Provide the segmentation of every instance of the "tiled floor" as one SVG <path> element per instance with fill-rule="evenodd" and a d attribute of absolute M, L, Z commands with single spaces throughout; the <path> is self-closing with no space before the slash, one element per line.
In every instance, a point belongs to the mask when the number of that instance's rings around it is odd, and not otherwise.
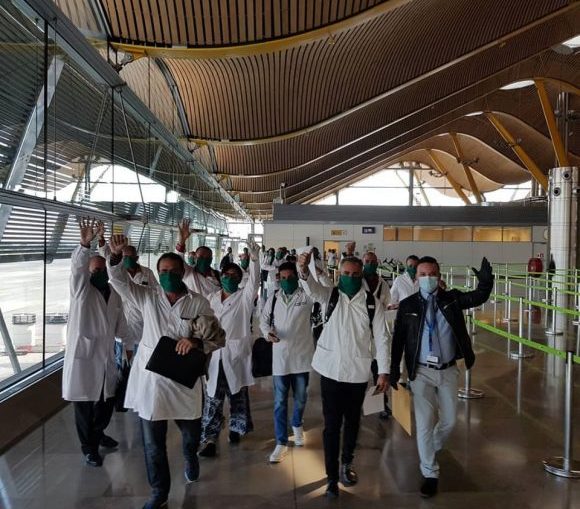
<path fill-rule="evenodd" d="M 272 399 L 269 379 L 252 389 L 252 408 L 256 430 L 238 446 L 230 446 L 223 433 L 218 459 L 203 459 L 200 483 L 184 486 L 178 432 L 172 425 L 169 441 L 173 482 L 169 508 L 278 508 L 399 508 L 580 509 L 580 482 L 554 477 L 544 472 L 541 462 L 545 457 L 562 454 L 563 363 L 539 353 L 534 359 L 522 361 L 518 377 L 518 362 L 507 358 L 505 340 L 481 333 L 476 336 L 478 360 L 473 373 L 473 385 L 485 391 L 485 399 L 459 402 L 459 422 L 441 458 L 442 475 L 439 496 L 426 502 L 417 494 L 420 477 L 415 443 L 395 421 L 381 422 L 374 416 L 364 416 L 355 463 L 361 479 L 358 486 L 342 490 L 339 500 L 329 501 L 322 497 L 325 483 L 321 438 L 321 414 L 318 379 L 313 377 L 306 419 L 307 447 L 293 450 L 280 465 L 268 465 L 267 458 L 274 444 L 272 437 Z M 147 500 L 149 489 L 146 479 L 138 422 L 133 414 L 116 414 L 109 429 L 110 434 L 121 441 L 121 449 L 106 456 L 103 469 L 85 467 L 77 445 L 72 413 L 70 406 L 0 457 L 0 505 L 1 509 L 98 508 L 139 508 Z M 580 458 L 580 428 L 577 424 L 575 442 L 576 458 Z M 576 373 L 577 403 L 580 399 L 580 372 Z M 580 423 L 580 406 L 576 404 L 576 422 Z"/>

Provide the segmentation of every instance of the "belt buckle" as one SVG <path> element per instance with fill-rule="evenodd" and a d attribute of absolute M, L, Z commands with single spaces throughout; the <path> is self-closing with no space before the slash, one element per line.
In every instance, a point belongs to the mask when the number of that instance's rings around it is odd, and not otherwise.
<path fill-rule="evenodd" d="M 426 365 L 426 367 L 433 369 L 439 369 L 439 367 L 435 364 L 427 362 Z"/>

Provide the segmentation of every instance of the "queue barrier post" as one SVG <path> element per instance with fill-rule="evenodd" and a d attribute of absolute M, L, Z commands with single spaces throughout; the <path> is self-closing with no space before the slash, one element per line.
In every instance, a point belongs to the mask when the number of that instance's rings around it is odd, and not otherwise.
<path fill-rule="evenodd" d="M 482 390 L 476 389 L 471 387 L 471 369 L 465 369 L 465 383 L 464 387 L 458 390 L 458 397 L 462 399 L 479 399 L 483 398 L 485 394 Z M 472 324 L 475 324 L 474 316 L 471 315 Z"/>
<path fill-rule="evenodd" d="M 563 331 L 557 329 L 557 315 L 556 308 L 558 301 L 558 288 L 554 286 L 552 291 L 553 297 L 553 304 L 551 316 L 552 316 L 552 321 L 551 328 L 546 330 L 545 333 L 548 335 L 556 336 L 563 335 Z"/>
<path fill-rule="evenodd" d="M 507 297 L 508 297 L 505 302 L 505 315 L 503 319 L 503 322 L 511 322 L 516 320 L 516 318 L 512 316 L 511 307 L 512 307 L 511 303 L 512 301 L 511 296 L 512 298 L 512 284 L 510 280 L 507 284 Z"/>
<path fill-rule="evenodd" d="M 523 331 L 524 323 L 524 319 L 523 298 L 521 297 L 519 298 L 518 327 L 518 334 L 520 338 L 524 338 L 524 329 Z M 513 359 L 519 359 L 532 358 L 533 354 L 528 352 L 524 352 L 524 347 L 522 342 L 518 342 L 518 351 L 510 352 L 509 356 Z"/>
<path fill-rule="evenodd" d="M 564 452 L 562 457 L 552 457 L 543 461 L 544 469 L 551 474 L 561 477 L 576 479 L 580 479 L 580 461 L 573 460 L 573 373 L 574 365 L 573 358 L 574 352 L 569 349 L 566 353 L 566 371 L 565 394 L 564 438 Z"/>

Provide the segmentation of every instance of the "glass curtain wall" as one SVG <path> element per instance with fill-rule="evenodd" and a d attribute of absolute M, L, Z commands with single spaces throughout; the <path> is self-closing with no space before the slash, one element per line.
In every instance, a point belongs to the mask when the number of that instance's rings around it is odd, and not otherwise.
<path fill-rule="evenodd" d="M 33 13 L 20 11 L 12 2 L 0 2 L 0 143 L 0 324 L 0 391 L 33 374 L 50 368 L 60 361 L 65 346 L 69 304 L 70 255 L 78 243 L 78 219 L 89 216 L 105 221 L 106 233 L 125 233 L 139 250 L 142 264 L 153 266 L 161 253 L 174 249 L 178 222 L 185 217 L 190 218 L 192 226 L 219 235 L 227 235 L 226 215 L 215 212 L 209 204 L 216 203 L 227 209 L 217 189 L 213 189 L 199 178 L 196 163 L 184 160 L 175 149 L 154 136 L 150 125 L 129 108 L 120 89 L 113 89 L 97 80 L 91 71 L 70 58 L 63 42 L 47 23 Z M 190 247 L 194 247 L 201 242 L 194 237 Z"/>

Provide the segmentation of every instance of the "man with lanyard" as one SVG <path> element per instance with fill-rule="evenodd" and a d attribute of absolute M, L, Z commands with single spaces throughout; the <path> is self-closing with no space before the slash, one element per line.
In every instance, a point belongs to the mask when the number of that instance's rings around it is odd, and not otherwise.
<path fill-rule="evenodd" d="M 480 270 L 472 269 L 479 281 L 477 288 L 469 292 L 454 290 L 447 291 L 440 287 L 441 276 L 438 261 L 430 256 L 419 259 L 417 269 L 420 291 L 401 301 L 397 314 L 394 331 L 390 372 L 390 384 L 396 391 L 400 372 L 400 361 L 404 353 L 413 398 L 420 466 L 424 478 L 420 491 L 425 498 L 434 496 L 437 492 L 439 468 L 435 454 L 441 449 L 454 427 L 456 420 L 456 407 L 459 371 L 456 365 L 457 359 L 464 358 L 466 369 L 470 369 L 476 361 L 462 311 L 482 304 L 488 299 L 492 289 L 494 277 L 489 262 L 483 258 Z"/>
<path fill-rule="evenodd" d="M 416 255 L 409 255 L 406 260 L 406 264 L 405 273 L 397 277 L 394 281 L 391 290 L 391 302 L 388 309 L 397 309 L 399 302 L 411 295 L 419 291 L 419 286 L 416 278 L 417 266 L 419 259 Z"/>
<path fill-rule="evenodd" d="M 306 403 L 310 367 L 314 351 L 310 318 L 313 301 L 300 286 L 296 266 L 290 262 L 284 262 L 279 269 L 281 289 L 271 295 L 263 308 L 260 323 L 260 327 L 264 337 L 273 343 L 273 364 L 272 369 L 274 393 L 274 425 L 276 446 L 270 457 L 270 463 L 280 463 L 288 452 L 288 396 L 291 389 L 293 393 L 294 405 L 291 425 L 294 433 L 294 445 L 299 447 L 304 445 L 303 417 Z"/>
<path fill-rule="evenodd" d="M 212 250 L 205 246 L 199 246 L 195 252 L 195 265 L 191 266 L 189 263 L 185 265 L 185 274 L 182 280 L 190 290 L 205 296 L 220 289 L 219 276 L 219 272 L 211 268 L 213 257 Z M 186 243 L 192 232 L 189 219 L 183 219 L 179 225 L 179 241 L 176 246 L 176 252 L 183 257 L 186 249 Z"/>
<path fill-rule="evenodd" d="M 375 253 L 368 251 L 363 258 L 363 286 L 366 291 L 370 291 L 380 304 L 385 311 L 385 317 L 387 317 L 387 310 L 390 303 L 390 292 L 388 284 L 377 274 L 378 264 L 378 259 Z M 379 415 L 379 419 L 388 419 L 391 413 L 388 404 L 388 397 L 386 393 L 384 395 L 384 410 Z M 378 368 L 376 360 L 373 360 L 371 367 L 374 383 L 377 384 L 378 372 Z M 390 333 L 387 320 L 386 322 L 387 333 Z"/>
<path fill-rule="evenodd" d="M 226 333 L 226 345 L 212 354 L 208 370 L 208 380 L 202 422 L 202 447 L 199 454 L 204 457 L 214 457 L 217 452 L 217 443 L 224 419 L 223 410 L 226 396 L 230 405 L 229 438 L 230 443 L 238 443 L 242 436 L 253 430 L 250 408 L 248 387 L 255 383 L 252 373 L 252 353 L 253 339 L 250 328 L 254 307 L 254 302 L 259 286 L 259 245 L 250 243 L 250 276 L 244 289 L 240 291 L 239 286 L 242 279 L 242 272 L 239 266 L 235 264 L 225 265 L 221 277 L 222 289 L 209 295 L 208 299 L 211 307 Z"/>

